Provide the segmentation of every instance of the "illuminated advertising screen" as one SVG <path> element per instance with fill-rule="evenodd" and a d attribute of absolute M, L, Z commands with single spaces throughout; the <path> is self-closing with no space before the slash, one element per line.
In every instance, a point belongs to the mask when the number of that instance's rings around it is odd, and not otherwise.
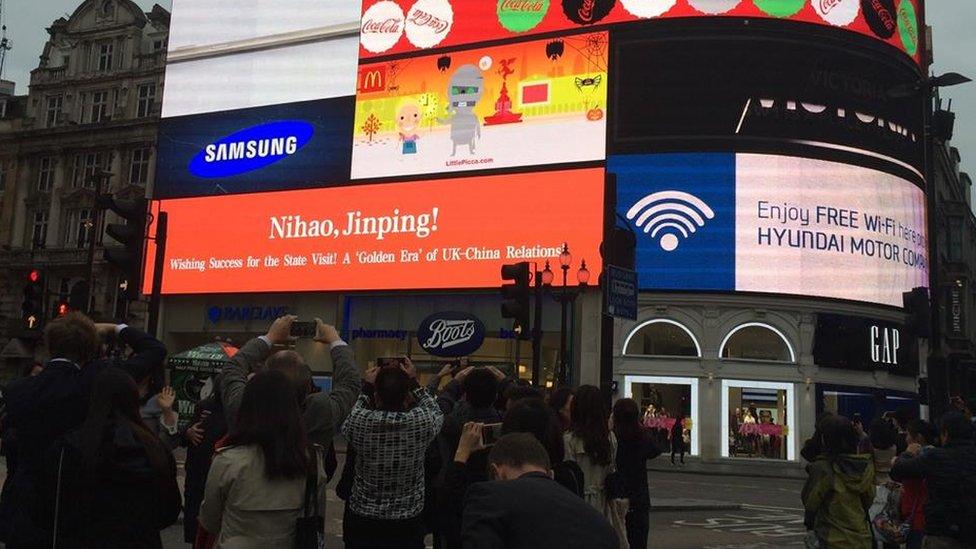
<path fill-rule="evenodd" d="M 647 152 L 728 150 L 784 153 L 878 166 L 915 181 L 922 179 L 922 113 L 916 96 L 891 92 L 917 81 L 917 72 L 909 65 L 888 60 L 880 56 L 818 42 L 802 43 L 759 32 L 730 39 L 727 35 L 707 34 L 675 41 L 672 33 L 622 32 L 614 36 L 615 65 L 627 69 L 614 72 L 614 111 L 629 113 L 614 120 L 610 154 Z"/>
<path fill-rule="evenodd" d="M 499 286 L 501 264 L 557 258 L 565 241 L 596 275 L 600 270 L 599 246 L 602 238 L 604 169 L 586 169 L 429 181 L 164 200 L 155 206 L 169 215 L 162 292 L 168 294 L 293 291 L 326 291 L 483 288 Z"/>
<path fill-rule="evenodd" d="M 882 41 L 919 60 L 920 0 L 477 0 L 363 0 L 362 7 L 360 56 L 364 58 L 435 48 L 440 48 L 585 27 L 640 20 L 706 17 L 737 17 L 790 20 L 846 30 Z"/>
<path fill-rule="evenodd" d="M 353 179 L 425 174 L 605 159 L 608 33 L 584 33 L 547 40 L 539 40 L 361 65 L 358 76 L 352 170 Z"/>
<path fill-rule="evenodd" d="M 162 117 L 180 116 L 313 100 L 354 94 L 358 38 L 334 32 L 344 24 L 354 28 L 360 18 L 356 1 L 284 0 L 251 0 L 245 6 L 236 0 L 174 0 L 166 63 L 166 85 L 162 109 Z"/>
<path fill-rule="evenodd" d="M 617 175 L 618 211 L 637 234 L 637 267 L 641 289 L 743 291 L 842 299 L 902 307 L 902 292 L 928 285 L 925 200 L 923 192 L 912 183 L 884 172 L 823 160 L 760 154 L 701 153 L 611 156 L 607 169 Z"/>
<path fill-rule="evenodd" d="M 154 198 L 164 198 L 262 191 L 323 186 L 325 182 L 340 183 L 348 180 L 351 154 L 350 136 L 354 101 L 352 97 L 336 98 L 162 119 L 158 135 L 158 164 L 154 189 Z"/>

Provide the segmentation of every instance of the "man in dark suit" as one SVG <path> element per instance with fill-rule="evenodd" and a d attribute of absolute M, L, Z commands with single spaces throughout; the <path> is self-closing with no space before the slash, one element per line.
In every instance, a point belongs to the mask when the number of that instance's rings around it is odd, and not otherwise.
<path fill-rule="evenodd" d="M 8 500 L 13 507 L 7 548 L 14 549 L 24 547 L 51 546 L 50 535 L 44 525 L 36 524 L 31 515 L 36 511 L 34 487 L 48 451 L 57 439 L 80 425 L 87 415 L 93 382 L 98 373 L 112 366 L 124 369 L 136 380 L 142 380 L 154 370 L 162 367 L 166 354 L 163 344 L 148 334 L 123 324 L 97 324 L 80 312 L 74 312 L 49 322 L 45 330 L 45 340 L 51 358 L 38 375 L 17 380 L 9 385 L 7 394 L 6 425 L 16 430 L 18 436 L 17 459 L 22 466 L 6 481 L 11 483 Z M 102 358 L 102 342 L 116 337 L 134 351 L 125 359 Z"/>
<path fill-rule="evenodd" d="M 501 437 L 491 450 L 488 457 L 491 474 L 497 481 L 475 483 L 468 490 L 465 500 L 462 531 L 463 546 L 467 549 L 523 548 L 534 549 L 545 547 L 600 549 L 615 549 L 619 547 L 618 537 L 610 522 L 580 498 L 552 479 L 548 454 L 535 437 L 527 433 L 513 433 Z"/>

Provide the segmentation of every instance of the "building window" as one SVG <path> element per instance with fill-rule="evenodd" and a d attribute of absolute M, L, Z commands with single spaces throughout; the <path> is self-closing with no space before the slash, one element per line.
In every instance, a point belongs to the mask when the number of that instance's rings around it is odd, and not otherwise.
<path fill-rule="evenodd" d="M 151 148 L 146 147 L 132 150 L 132 159 L 130 167 L 130 183 L 141 185 L 145 185 L 148 181 L 149 168 L 152 151 Z"/>
<path fill-rule="evenodd" d="M 2 164 L 0 164 L 0 193 L 3 193 L 5 189 L 6 177 L 6 167 Z"/>
<path fill-rule="evenodd" d="M 65 246 L 83 248 L 89 245 L 92 232 L 93 224 L 92 211 L 88 208 L 69 211 L 67 227 L 65 234 Z"/>
<path fill-rule="evenodd" d="M 99 45 L 98 70 L 103 72 L 111 69 L 113 60 L 114 44 L 111 42 L 104 42 Z"/>
<path fill-rule="evenodd" d="M 63 97 L 60 95 L 56 95 L 47 97 L 46 127 L 50 128 L 58 125 L 61 118 L 63 102 Z"/>
<path fill-rule="evenodd" d="M 47 237 L 48 223 L 48 211 L 34 211 L 33 222 L 31 245 L 33 249 L 40 249 L 45 247 Z"/>
<path fill-rule="evenodd" d="M 56 157 L 42 157 L 39 162 L 37 186 L 38 191 L 45 192 L 50 192 L 53 187 L 56 163 Z"/>
<path fill-rule="evenodd" d="M 110 119 L 109 108 L 109 95 L 108 91 L 97 91 L 92 93 L 91 97 L 90 118 L 90 123 L 99 123 Z"/>
<path fill-rule="evenodd" d="M 735 328 L 727 334 L 720 347 L 720 357 L 724 359 L 735 359 L 758 360 L 785 362 L 795 362 L 795 353 L 785 336 L 778 330 L 769 325 L 758 323 L 746 323 Z"/>
<path fill-rule="evenodd" d="M 94 179 L 100 170 L 107 169 L 107 164 L 108 154 L 103 152 L 96 153 L 85 153 L 74 156 L 72 175 L 72 187 L 82 187 L 91 189 L 95 187 L 95 183 Z"/>
<path fill-rule="evenodd" d="M 675 425 L 681 421 L 681 442 L 686 452 L 696 456 L 700 453 L 698 430 L 699 421 L 698 406 L 699 382 L 697 378 L 662 377 L 658 376 L 628 375 L 624 377 L 624 396 L 635 400 L 640 408 L 643 425 L 659 448 L 668 448 L 675 439 Z"/>
<path fill-rule="evenodd" d="M 959 217 L 948 217 L 948 235 L 947 258 L 950 261 L 963 261 L 963 220 Z"/>
<path fill-rule="evenodd" d="M 153 52 L 158 52 L 162 50 L 163 48 L 163 40 L 156 40 L 154 41 L 153 42 Z"/>
<path fill-rule="evenodd" d="M 149 117 L 153 112 L 156 94 L 156 85 L 153 83 L 140 85 L 138 89 L 137 117 Z"/>
<path fill-rule="evenodd" d="M 701 356 L 700 346 L 691 331 L 680 323 L 667 319 L 655 319 L 646 322 L 635 328 L 625 340 L 623 348 L 625 355 L 673 356 L 690 357 L 697 357 Z"/>
<path fill-rule="evenodd" d="M 794 388 L 792 384 L 774 383 L 754 381 L 722 380 L 722 387 L 722 457 L 751 458 L 786 460 L 795 460 L 795 419 Z"/>

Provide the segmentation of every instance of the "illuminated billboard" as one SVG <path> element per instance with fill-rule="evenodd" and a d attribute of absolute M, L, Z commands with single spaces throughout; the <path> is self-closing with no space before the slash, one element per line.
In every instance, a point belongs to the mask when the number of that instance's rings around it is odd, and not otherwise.
<path fill-rule="evenodd" d="M 602 239 L 604 170 L 598 168 L 430 181 L 165 200 L 157 202 L 155 207 L 169 214 L 162 292 L 168 294 L 294 291 L 330 291 L 479 288 L 497 287 L 501 264 L 557 258 L 565 241 L 586 262 L 595 276 L 600 270 L 599 246 Z"/>
<path fill-rule="evenodd" d="M 356 36 L 341 32 L 343 26 L 355 29 L 359 19 L 359 5 L 355 0 L 328 1 L 314 0 L 253 0 L 243 4 L 237 0 L 174 0 L 166 63 L 166 86 L 162 108 L 163 118 L 298 102 L 354 95 L 358 41 Z"/>
<path fill-rule="evenodd" d="M 156 199 L 314 187 L 348 182 L 351 153 L 350 133 L 352 125 L 353 97 L 336 98 L 161 119 L 158 137 L 158 164 L 153 195 Z"/>
<path fill-rule="evenodd" d="M 884 162 L 888 169 L 915 181 L 922 179 L 922 114 L 915 96 L 890 92 L 917 81 L 917 72 L 908 65 L 851 49 L 839 53 L 836 47 L 814 42 L 805 43 L 757 32 L 734 40 L 707 34 L 675 41 L 672 34 L 634 31 L 615 34 L 615 64 L 626 69 L 615 72 L 613 111 L 628 114 L 614 118 L 610 154 L 647 152 L 727 150 L 786 153 L 873 165 Z"/>
<path fill-rule="evenodd" d="M 608 34 L 586 33 L 386 62 L 359 65 L 352 167 L 352 179 L 385 177 L 598 160 L 605 159 Z"/>
<path fill-rule="evenodd" d="M 920 0 L 737 0 L 402 0 L 363 0 L 359 56 L 363 58 L 435 48 L 442 48 L 515 37 L 521 35 L 547 33 L 637 20 L 706 17 L 737 17 L 787 20 L 846 30 L 882 41 L 919 61 Z"/>
<path fill-rule="evenodd" d="M 618 211 L 637 234 L 637 267 L 641 289 L 740 291 L 800 295 L 867 302 L 902 307 L 902 292 L 929 285 L 924 192 L 908 181 L 880 171 L 828 161 L 777 155 L 717 153 L 612 156 L 607 169 L 617 175 Z"/>

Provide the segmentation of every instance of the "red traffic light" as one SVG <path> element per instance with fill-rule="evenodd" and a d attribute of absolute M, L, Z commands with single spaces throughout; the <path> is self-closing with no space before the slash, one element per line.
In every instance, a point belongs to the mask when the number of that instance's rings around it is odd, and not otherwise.
<path fill-rule="evenodd" d="M 62 302 L 58 304 L 57 309 L 57 314 L 58 316 L 62 316 L 66 315 L 69 311 L 69 307 L 67 303 Z"/>
<path fill-rule="evenodd" d="M 35 283 L 39 281 L 41 276 L 40 271 L 36 269 L 34 269 L 29 272 L 28 276 L 28 280 L 33 283 Z"/>

